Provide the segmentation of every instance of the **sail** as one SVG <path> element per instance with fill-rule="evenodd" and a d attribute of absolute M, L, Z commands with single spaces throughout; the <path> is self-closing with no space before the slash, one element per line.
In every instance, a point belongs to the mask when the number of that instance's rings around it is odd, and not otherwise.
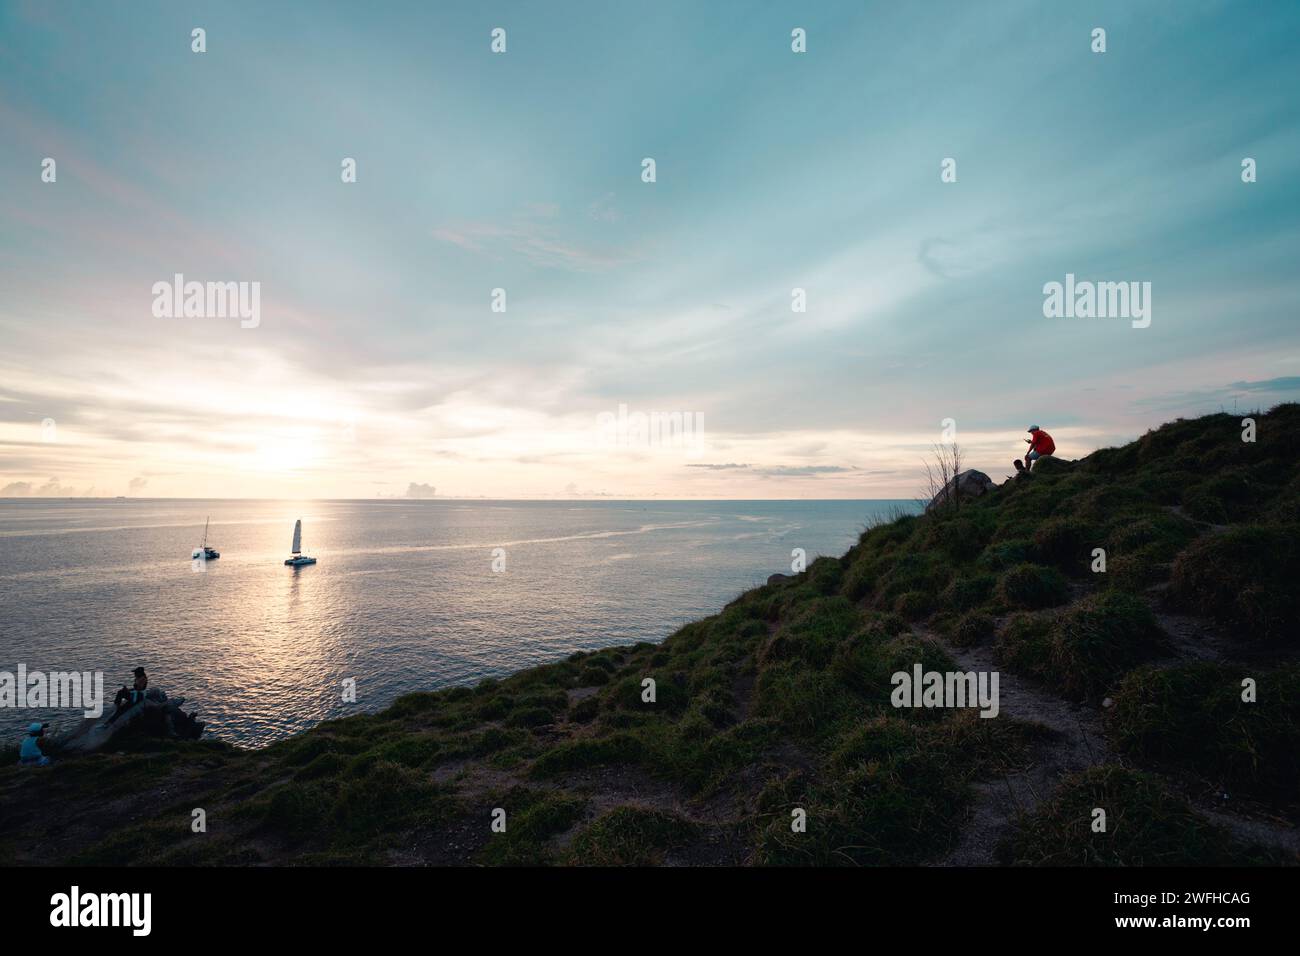
<path fill-rule="evenodd" d="M 292 548 L 292 553 L 296 555 L 301 552 L 301 519 L 298 519 L 295 524 Z"/>
<path fill-rule="evenodd" d="M 210 518 L 205 520 L 205 530 L 203 538 L 203 546 L 206 550 L 206 543 L 208 535 L 208 531 L 210 520 Z"/>

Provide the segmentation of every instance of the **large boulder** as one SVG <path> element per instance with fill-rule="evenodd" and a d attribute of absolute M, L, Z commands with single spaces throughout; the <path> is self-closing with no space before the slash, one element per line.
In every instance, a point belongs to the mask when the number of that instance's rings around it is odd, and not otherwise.
<path fill-rule="evenodd" d="M 977 470 L 969 469 L 959 473 L 949 480 L 924 509 L 928 512 L 952 503 L 957 503 L 964 499 L 974 498 L 982 495 L 994 487 L 994 483 L 987 474 Z"/>
<path fill-rule="evenodd" d="M 111 705 L 101 717 L 84 719 L 68 738 L 57 743 L 61 752 L 91 752 L 100 749 L 130 728 L 130 732 L 186 740 L 200 739 L 206 722 L 197 720 L 197 712 L 186 713 L 180 709 L 186 698 L 169 698 L 160 688 L 150 687 L 143 701 L 118 711 Z"/>

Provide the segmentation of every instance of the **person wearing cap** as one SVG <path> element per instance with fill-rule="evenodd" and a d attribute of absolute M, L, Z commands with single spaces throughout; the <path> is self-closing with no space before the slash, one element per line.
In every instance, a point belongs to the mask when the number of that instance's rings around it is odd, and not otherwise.
<path fill-rule="evenodd" d="M 20 748 L 20 755 L 19 764 L 25 766 L 46 766 L 50 764 L 50 758 L 44 754 L 43 747 L 44 732 L 48 725 L 33 721 L 28 727 L 28 735 L 24 738 Z"/>
<path fill-rule="evenodd" d="M 1027 430 L 1032 438 L 1024 440 L 1031 446 L 1025 457 L 1024 466 L 1026 470 L 1031 469 L 1034 462 L 1041 458 L 1051 456 L 1055 450 L 1055 445 L 1051 436 L 1037 425 L 1031 425 Z"/>
<path fill-rule="evenodd" d="M 143 667 L 136 667 L 133 672 L 134 677 L 132 688 L 128 689 L 125 685 L 117 692 L 114 702 L 116 710 L 109 720 L 109 724 L 113 722 L 123 711 L 145 699 L 148 681 L 146 673 Z"/>

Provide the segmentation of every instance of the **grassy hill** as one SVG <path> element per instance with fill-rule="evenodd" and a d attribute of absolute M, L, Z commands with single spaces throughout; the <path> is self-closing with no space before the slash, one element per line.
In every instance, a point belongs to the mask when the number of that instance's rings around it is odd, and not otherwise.
<path fill-rule="evenodd" d="M 64 759 L 48 770 L 0 769 L 0 860 L 11 863 L 858 864 L 982 863 L 1147 865 L 1297 862 L 1300 792 L 1300 406 L 1289 404 L 1257 417 L 1257 441 L 1243 442 L 1240 416 L 1218 415 L 1169 423 L 1124 447 L 1101 450 L 1080 461 L 1044 460 L 1035 472 L 943 513 L 904 517 L 869 529 L 843 558 L 821 558 L 795 578 L 755 589 L 662 642 L 583 653 L 497 681 L 402 697 L 384 712 L 336 720 L 257 752 L 210 741 L 187 744 L 136 739 L 118 753 Z M 1000 716 L 983 720 L 972 710 L 894 708 L 890 676 L 918 663 L 934 671 L 999 670 L 1003 700 Z M 207 833 L 191 833 L 192 809 L 206 811 Z M 504 834 L 490 828 L 496 807 L 507 814 Z M 1106 811 L 1106 832 L 1092 830 L 1095 809 Z M 797 810 L 806 813 L 806 833 L 791 830 Z M 1254 681 L 1255 701 L 1242 701 L 1244 679 Z M 646 678 L 655 681 L 655 702 L 642 700 Z"/>

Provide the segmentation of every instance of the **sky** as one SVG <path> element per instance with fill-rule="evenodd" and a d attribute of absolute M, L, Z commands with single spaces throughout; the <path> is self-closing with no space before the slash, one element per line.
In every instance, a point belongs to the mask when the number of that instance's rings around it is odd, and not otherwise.
<path fill-rule="evenodd" d="M 348 497 L 886 498 L 919 495 L 933 443 L 956 437 L 966 463 L 1002 480 L 1032 423 L 1047 429 L 1066 458 L 1127 441 L 1174 417 L 1263 408 L 1300 397 L 1300 110 L 1299 5 L 1292 2 L 711 2 L 59 4 L 2 0 L 0 13 L 0 496 Z M 1150 325 L 1120 317 L 1046 317 L 1044 286 L 1078 281 L 1150 283 Z M 156 283 L 258 283 L 257 319 L 158 312 Z M 693 424 L 686 438 L 609 425 L 654 414 Z M 1256 182 L 1242 182 L 1242 159 L 1255 160 Z M 194 28 L 205 30 L 206 52 L 192 51 Z M 804 30 L 807 52 L 792 51 L 794 29 Z"/>

